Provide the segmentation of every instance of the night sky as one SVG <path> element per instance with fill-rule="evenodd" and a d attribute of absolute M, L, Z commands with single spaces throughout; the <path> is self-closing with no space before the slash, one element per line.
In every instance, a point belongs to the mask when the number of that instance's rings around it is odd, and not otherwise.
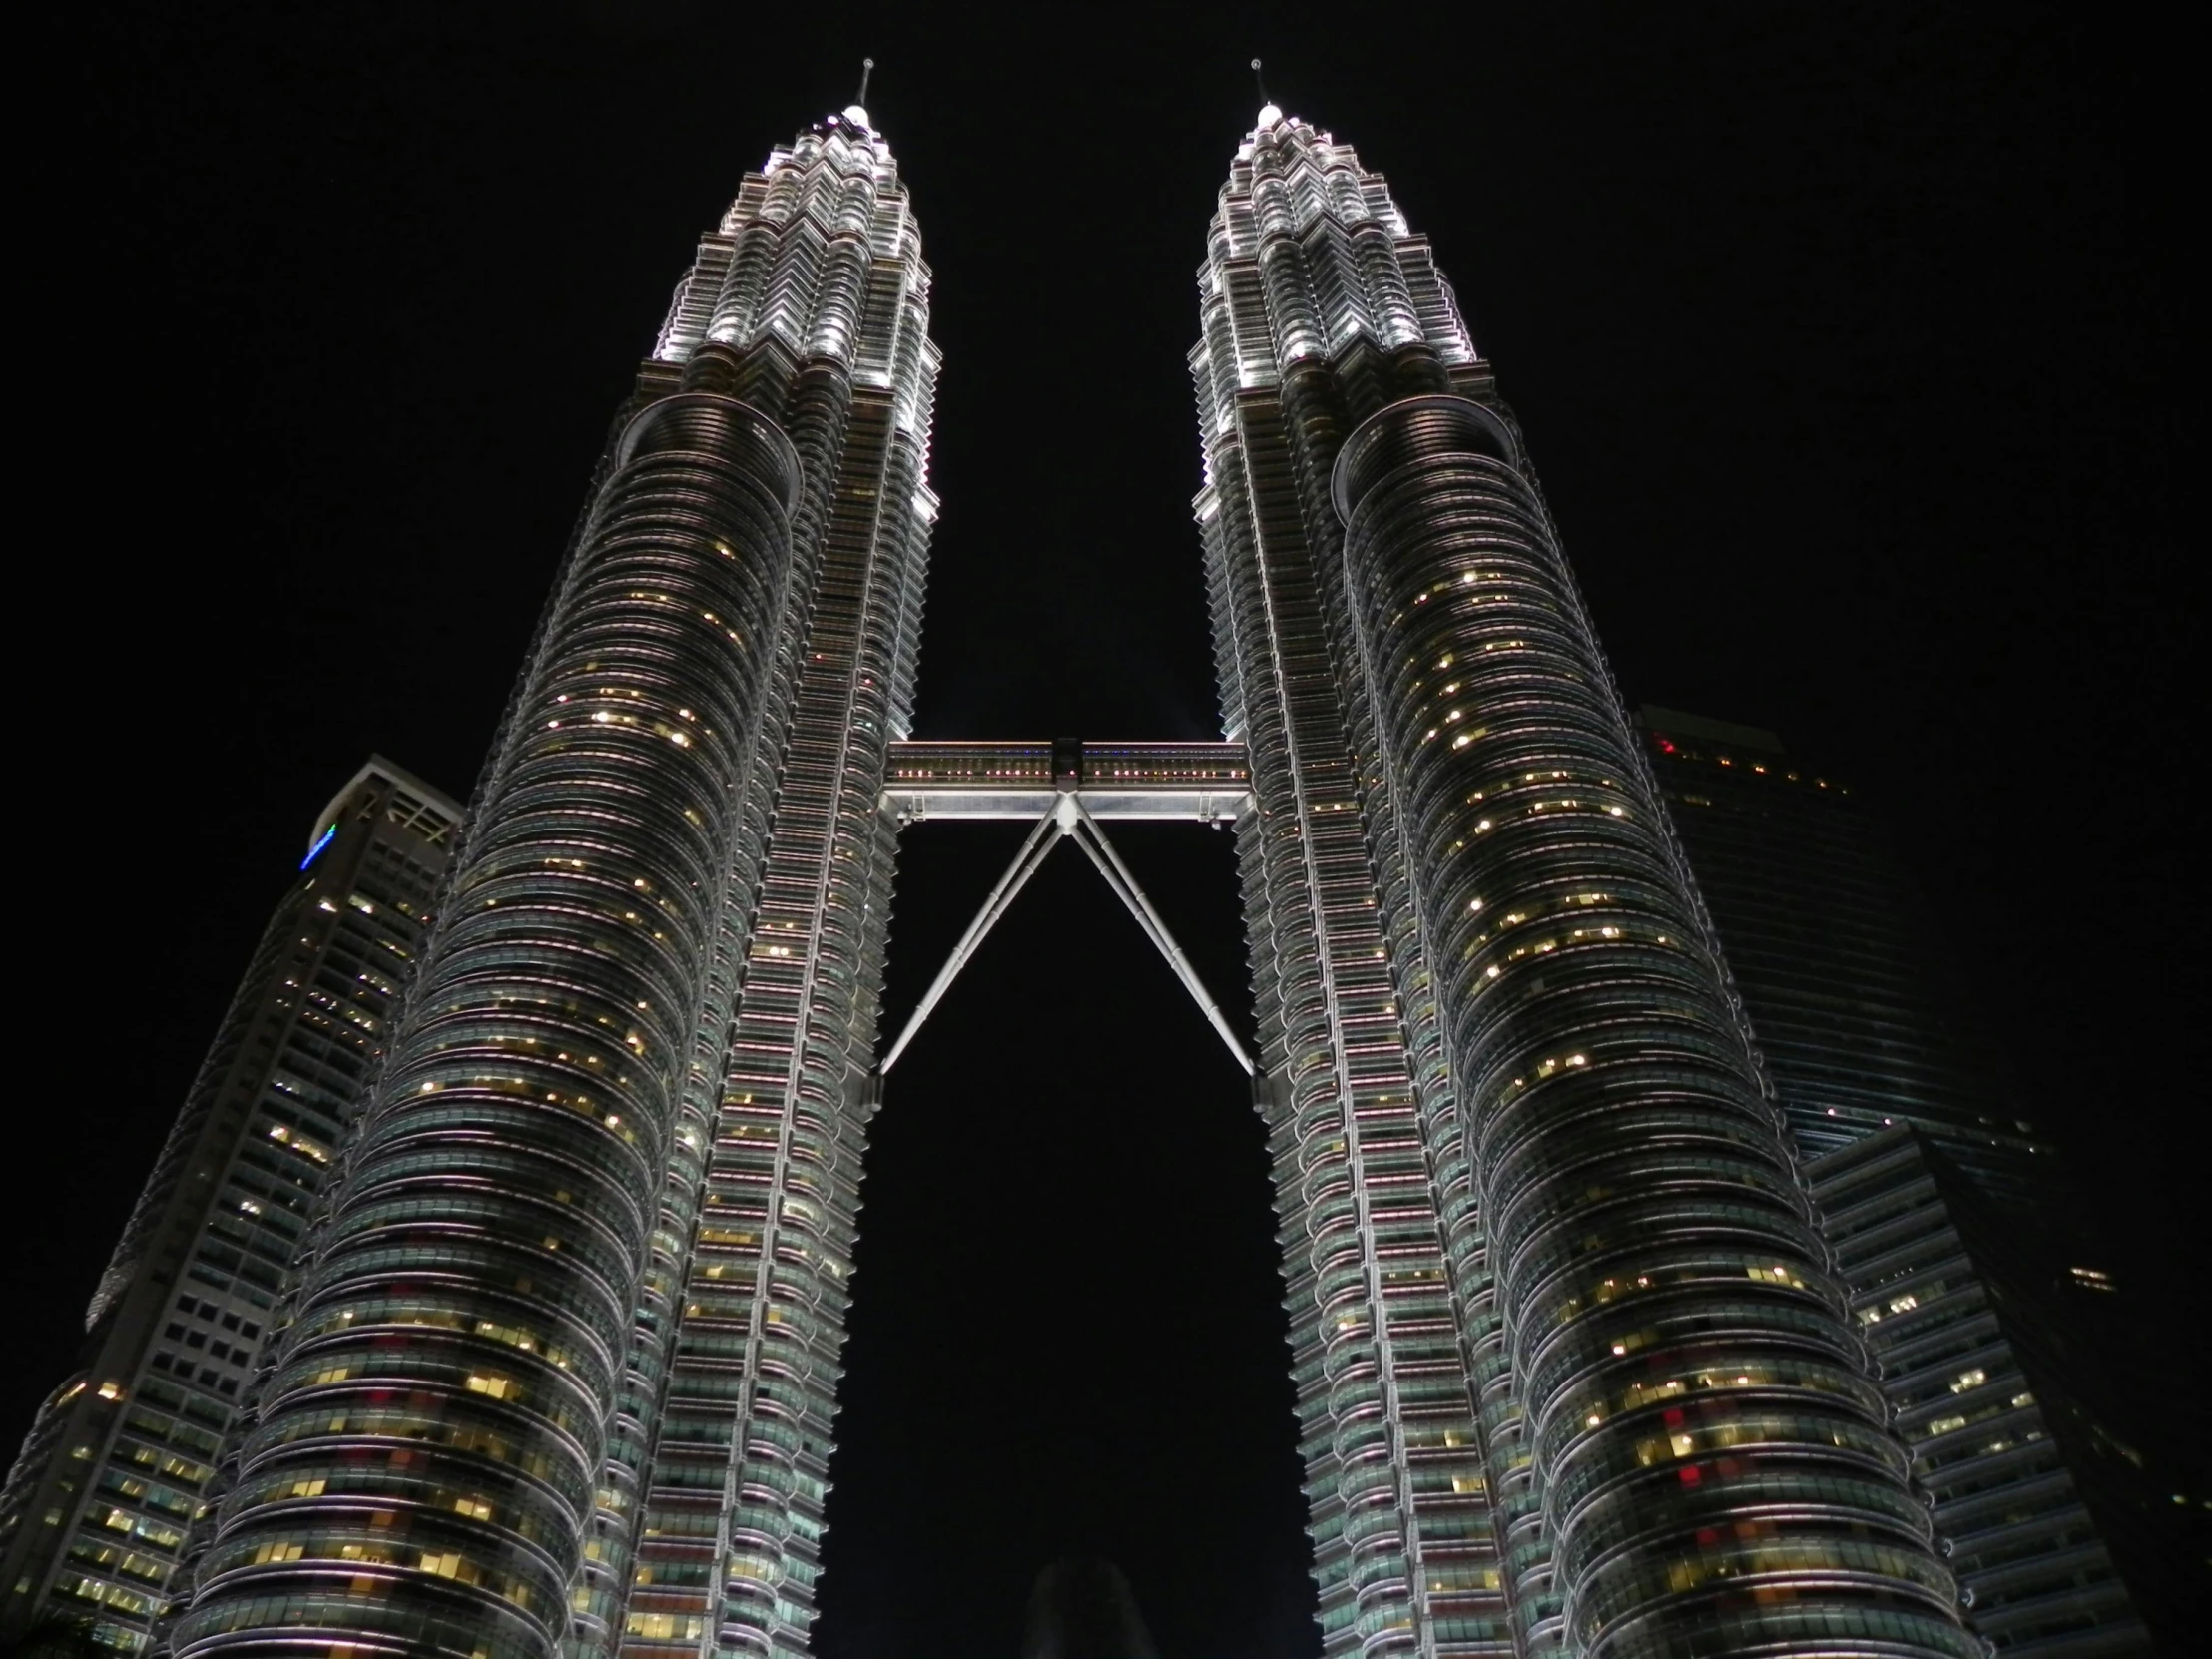
<path fill-rule="evenodd" d="M 1188 512 L 1200 465 L 1186 366 L 1207 217 L 1257 100 L 1245 61 L 1263 55 L 1276 101 L 1355 144 L 1428 236 L 1519 417 L 1627 697 L 1769 727 L 1886 806 L 2035 1116 L 2063 1143 L 2160 1366 L 2201 1322 L 2201 1270 L 2173 1246 L 2202 1227 L 2201 1158 L 2179 1140 L 2202 1112 L 2188 785 L 2198 748 L 2173 470 L 2181 445 L 2178 145 L 2182 53 L 2104 7 L 1457 8 L 1427 18 L 1349 0 L 1334 18 L 1034 10 L 1049 26 L 918 8 L 604 4 L 494 11 L 404 4 L 106 13 L 52 69 L 74 112 L 19 163 L 60 210 L 19 253 L 45 297 L 19 310 L 18 629 L 49 666 L 17 679 L 39 761 L 18 771 L 18 999 L 42 1084 L 15 1108 L 43 1149 L 12 1164 L 14 1347 L 0 1407 L 7 1447 L 71 1361 L 83 1305 L 315 812 L 372 750 L 465 797 L 616 406 L 697 241 L 770 147 L 850 98 L 863 52 L 879 62 L 868 104 L 915 194 L 944 358 L 931 473 L 940 496 L 916 723 L 921 737 L 1200 738 L 1217 732 L 1198 543 Z M 1281 1659 L 1315 1647 L 1262 1138 L 1239 1072 L 1089 868 L 1063 850 L 894 1073 L 871 1152 L 817 1653 L 824 1659 L 1011 1659 L 1036 1569 L 1072 1549 L 1118 1559 L 1171 1659 Z M 899 1019 L 1019 838 L 1018 826 L 936 826 L 907 836 L 888 999 Z M 1250 1019 L 1229 836 L 1179 825 L 1116 835 L 1235 1020 Z"/>

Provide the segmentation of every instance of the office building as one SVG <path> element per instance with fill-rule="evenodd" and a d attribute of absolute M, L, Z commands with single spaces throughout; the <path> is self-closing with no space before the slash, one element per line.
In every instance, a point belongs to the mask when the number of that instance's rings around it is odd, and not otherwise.
<path fill-rule="evenodd" d="M 1327 1653 L 1973 1652 L 1861 1352 L 1638 739 L 1631 729 L 1511 418 L 1421 238 L 1348 147 L 1270 106 L 1238 155 L 1210 231 L 1194 366 L 1207 479 L 1199 497 L 1227 725 L 1249 748 L 1256 810 L 1238 825 L 1285 1238 Z"/>
<path fill-rule="evenodd" d="M 275 1326 L 159 1643 L 178 1657 L 430 1650 L 480 1658 L 806 1653 L 813 1622 L 862 1146 L 882 1086 L 875 1025 L 898 824 L 915 816 L 1036 814 L 1031 835 L 963 952 L 1061 839 L 1073 839 L 1129 904 L 1253 1078 L 1273 1154 L 1324 1651 L 1333 1656 L 1846 1654 L 1972 1659 L 1956 1600 L 1692 886 L 1508 411 L 1423 241 L 1347 145 L 1269 106 L 1238 151 L 1207 237 L 1194 355 L 1206 483 L 1197 500 L 1226 724 L 1222 745 L 918 745 L 904 750 L 932 499 L 924 472 L 935 367 L 917 226 L 889 148 L 857 104 L 775 152 L 701 246 L 613 434 L 466 827 L 400 1022 Z M 1260 1043 L 1248 1054 L 1118 860 L 1101 822 L 1116 812 L 1236 824 Z"/>
<path fill-rule="evenodd" d="M 2081 1384 L 2098 1363 L 2080 1321 L 2069 1318 L 2035 1229 L 2010 1221 L 1920 1130 L 1900 1123 L 1820 1158 L 1807 1168 L 1855 1315 L 1876 1356 L 1898 1431 L 1914 1454 L 1916 1480 L 1934 1501 L 1936 1526 L 1969 1601 L 1969 1625 L 2005 1655 L 2093 1656 L 2148 1653 L 2150 1637 L 2106 1540 L 2120 1543 L 2154 1590 L 2181 1582 L 2170 1520 L 2157 1512 L 2140 1453 L 2108 1424 Z"/>
<path fill-rule="evenodd" d="M 382 759 L 371 759 L 314 821 L 298 875 L 272 918 L 90 1305 L 83 1362 L 42 1407 L 0 1499 L 0 1638 L 11 1640 L 46 1613 L 86 1619 L 99 1643 L 128 1654 L 142 1648 L 262 1347 L 305 1226 L 383 1043 L 390 1014 L 417 951 L 461 812 L 453 801 Z"/>
<path fill-rule="evenodd" d="M 932 499 L 923 478 L 934 370 L 918 231 L 888 148 L 855 105 L 776 151 L 706 238 L 615 425 L 592 496 L 491 757 L 408 1007 L 279 1336 L 166 1640 L 177 1654 L 259 1653 L 272 1643 L 542 1658 L 555 1652 L 803 1651 L 812 1605 L 896 825 L 877 810 L 889 741 L 906 717 Z"/>
<path fill-rule="evenodd" d="M 1033 1587 L 1025 1620 L 1019 1659 L 1158 1659 L 1158 1652 L 1125 1576 L 1112 1562 L 1090 1557 L 1071 1557 L 1054 1562 L 1041 1570 Z"/>
<path fill-rule="evenodd" d="M 2085 1231 L 2054 1144 L 2024 1115 L 2003 1065 L 1979 1033 L 1947 940 L 1909 874 L 1890 827 L 1849 780 L 1793 753 L 1769 731 L 1648 706 L 1638 716 L 1675 825 L 1823 1216 L 1836 1262 L 1955 1570 L 1972 1600 L 1967 1622 L 2004 1652 L 2095 1655 L 2146 1651 L 2145 1622 L 2185 1576 L 2169 1493 L 2156 1491 L 2133 1429 L 2131 1334 L 2108 1315 L 2117 1293 Z"/>
<path fill-rule="evenodd" d="M 1648 706 L 1638 714 L 1652 764 L 1799 1149 L 1814 1158 L 1895 1125 L 1912 1124 L 1999 1200 L 2045 1206 L 2061 1192 L 2054 1148 L 2027 1117 L 2001 1063 L 1975 1027 L 1948 943 L 1905 868 L 1890 828 L 1848 780 L 1789 754 L 1772 732 Z"/>

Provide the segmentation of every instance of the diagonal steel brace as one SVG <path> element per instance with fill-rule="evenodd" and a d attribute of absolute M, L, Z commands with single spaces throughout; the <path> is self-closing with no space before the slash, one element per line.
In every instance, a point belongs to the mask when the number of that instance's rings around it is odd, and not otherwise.
<path fill-rule="evenodd" d="M 1247 1075 L 1255 1074 L 1256 1067 L 1164 923 L 1094 820 L 1072 794 L 1063 794 L 1035 827 L 957 944 L 879 1066 L 878 1074 L 888 1074 L 959 972 L 1062 838 L 1073 839 L 1130 911 Z"/>

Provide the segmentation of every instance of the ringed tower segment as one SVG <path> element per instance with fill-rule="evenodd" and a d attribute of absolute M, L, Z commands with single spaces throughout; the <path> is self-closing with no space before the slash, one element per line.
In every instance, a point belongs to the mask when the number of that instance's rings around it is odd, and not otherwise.
<path fill-rule="evenodd" d="M 1737 1652 L 1963 1656 L 1975 1651 L 1845 1310 L 1722 966 L 1513 424 L 1421 240 L 1348 147 L 1270 107 L 1237 156 L 1200 275 L 1203 340 L 1193 357 L 1208 475 L 1199 498 L 1229 734 L 1248 744 L 1258 810 L 1240 839 L 1267 1064 L 1285 1080 L 1270 1098 L 1328 1652 L 1445 1652 L 1461 1643 L 1611 1657 Z M 1465 1468 L 1415 1436 L 1446 1384 L 1472 1387 L 1495 1554 L 1469 1542 L 1435 1472 Z M 1440 1247 L 1455 1352 L 1428 1343 L 1429 1303 L 1400 1287 Z M 1503 1604 L 1429 1567 L 1496 1573 Z"/>
<path fill-rule="evenodd" d="M 908 736 L 929 534 L 938 508 L 925 477 L 938 354 L 928 335 L 928 280 L 912 206 L 886 142 L 857 103 L 817 126 L 748 180 L 681 289 L 656 357 L 681 360 L 700 325 L 708 345 L 771 364 L 810 485 L 810 532 L 798 542 L 777 682 L 790 700 L 772 804 L 757 908 L 730 937 L 742 950 L 742 991 L 703 1105 L 703 1179 L 689 1224 L 655 1450 L 646 1477 L 621 1653 L 804 1655 L 811 1626 L 865 1140 L 898 824 L 880 810 L 891 744 Z"/>
<path fill-rule="evenodd" d="M 877 813 L 887 746 L 906 722 L 932 499 L 924 479 L 935 367 L 918 234 L 889 150 L 856 106 L 776 151 L 708 237 L 623 407 L 477 796 L 383 1075 L 346 1147 L 182 1599 L 164 1634 L 175 1655 L 437 1652 L 491 1659 L 613 1652 L 805 1652 L 849 1262 L 895 831 Z"/>
<path fill-rule="evenodd" d="M 1203 338 L 1192 354 L 1206 472 L 1195 507 L 1205 547 L 1226 736 L 1248 746 L 1255 809 L 1237 829 L 1264 1081 L 1258 1093 L 1274 1160 L 1310 1517 L 1326 1654 L 1445 1655 L 1512 1651 L 1475 1411 L 1482 1354 L 1467 1335 L 1487 1302 L 1480 1238 L 1425 978 L 1391 974 L 1409 946 L 1401 869 L 1369 849 L 1390 828 L 1364 787 L 1356 737 L 1365 717 L 1349 662 L 1341 552 L 1327 505 L 1328 471 L 1349 422 L 1415 387 L 1484 376 L 1424 242 L 1409 233 L 1380 178 L 1360 171 L 1349 150 L 1269 107 L 1237 157 L 1213 219 L 1199 278 Z"/>

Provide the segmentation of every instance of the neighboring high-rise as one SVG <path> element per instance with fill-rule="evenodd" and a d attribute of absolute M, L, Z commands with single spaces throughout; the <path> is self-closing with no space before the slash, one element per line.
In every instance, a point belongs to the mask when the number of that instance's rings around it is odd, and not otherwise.
<path fill-rule="evenodd" d="M 0 1646 L 46 1613 L 84 1619 L 102 1644 L 129 1653 L 143 1646 L 258 1355 L 312 1206 L 384 1040 L 385 1022 L 417 947 L 461 811 L 454 802 L 381 759 L 371 759 L 313 823 L 299 875 L 273 916 L 93 1299 L 82 1363 L 43 1405 L 0 1499 Z"/>
<path fill-rule="evenodd" d="M 2171 1606 L 2177 1640 L 2197 1615 L 2164 1493 L 2151 1490 L 2142 1453 L 2106 1425 L 2105 1410 L 2082 1386 L 2110 1362 L 2063 1300 L 2073 1289 L 2053 1280 L 2044 1247 L 2049 1219 L 2025 1229 L 2012 1222 L 1916 1129 L 1900 1123 L 1818 1159 L 1807 1167 L 1842 1279 L 1880 1365 L 1883 1384 L 1957 1574 L 1971 1599 L 1970 1624 L 2006 1655 L 2090 1659 L 2149 1651 L 2144 1614 Z"/>
<path fill-rule="evenodd" d="M 2115 1293 L 2079 1234 L 2081 1218 L 2051 1142 L 2023 1117 L 2003 1068 L 1976 1030 L 1934 911 L 1920 896 L 1886 825 L 1858 790 L 1759 729 L 1648 706 L 1639 714 L 1653 766 L 1815 1193 L 1838 1265 L 1956 1572 L 1974 1599 L 1968 1622 L 2007 1653 L 2094 1655 L 2143 1651 L 2145 1616 L 2177 1598 L 2179 1541 L 2129 1432 L 2127 1341 L 2094 1317 Z"/>
<path fill-rule="evenodd" d="M 1509 418 L 1422 241 L 1350 149 L 1270 106 L 1236 158 L 1200 272 L 1202 342 L 1193 354 L 1207 483 L 1199 495 L 1228 733 L 1248 744 L 1257 810 L 1238 827 L 1284 1233 L 1327 1653 L 1433 1655 L 1481 1650 L 1655 1655 L 1732 1652 L 1974 1652 L 1850 1320 L 1650 775 Z"/>
<path fill-rule="evenodd" d="M 2055 1151 L 2026 1118 L 2000 1065 L 1973 1027 L 1932 913 L 1919 899 L 1887 827 L 1848 783 L 1789 755 L 1773 733 L 1656 707 L 1639 714 L 1651 760 L 1797 1144 L 1810 1159 L 1897 1124 L 1912 1124 L 1999 1200 L 2047 1205 L 2058 1188 Z"/>

